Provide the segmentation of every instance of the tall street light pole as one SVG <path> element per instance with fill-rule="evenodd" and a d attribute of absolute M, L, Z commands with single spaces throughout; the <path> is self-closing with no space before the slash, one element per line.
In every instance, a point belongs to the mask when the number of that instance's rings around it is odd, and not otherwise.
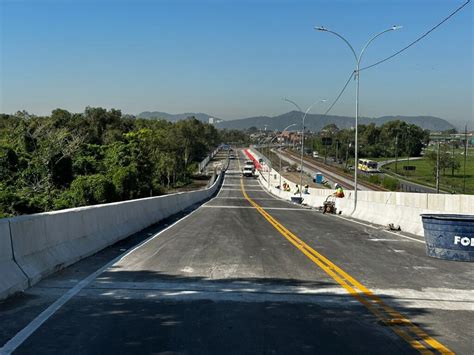
<path fill-rule="evenodd" d="M 293 104 L 303 115 L 302 121 L 302 130 L 301 149 L 300 170 L 300 179 L 299 192 L 300 198 L 302 198 L 302 194 L 303 172 L 303 165 L 304 143 L 304 138 L 305 124 L 304 126 L 305 119 L 307 115 L 313 106 L 318 103 L 327 101 L 325 99 L 321 100 L 318 100 L 312 103 L 306 110 L 303 114 L 303 111 L 294 101 L 290 100 L 287 98 L 283 98 L 283 100 Z"/>
<path fill-rule="evenodd" d="M 360 75 L 360 65 L 362 57 L 365 51 L 370 44 L 377 38 L 383 34 L 392 31 L 402 28 L 401 26 L 394 26 L 379 33 L 373 36 L 365 45 L 362 49 L 358 56 L 352 45 L 341 35 L 333 31 L 321 26 L 316 26 L 315 30 L 331 33 L 344 41 L 350 49 L 354 56 L 355 62 L 354 76 L 357 82 L 356 85 L 356 99 L 355 134 L 355 147 L 354 178 L 354 212 L 357 205 L 358 169 L 358 127 L 359 105 L 359 97 Z"/>
<path fill-rule="evenodd" d="M 280 192 L 282 187 L 281 181 L 282 171 L 282 155 L 281 148 L 282 146 L 280 141 L 279 163 L 279 180 Z M 295 124 L 291 124 L 282 130 L 282 134 L 289 128 L 297 125 Z"/>
<path fill-rule="evenodd" d="M 268 188 L 270 189 L 271 170 L 272 169 L 271 166 L 272 165 L 270 157 L 271 148 L 271 144 L 277 137 L 278 139 L 278 135 L 271 139 L 268 145 L 267 161 L 268 173 Z"/>

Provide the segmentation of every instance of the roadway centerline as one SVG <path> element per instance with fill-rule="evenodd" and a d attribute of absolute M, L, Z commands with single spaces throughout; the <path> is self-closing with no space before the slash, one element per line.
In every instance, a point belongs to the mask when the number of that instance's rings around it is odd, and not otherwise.
<path fill-rule="evenodd" d="M 222 187 L 221 190 L 222 191 L 241 191 L 241 189 L 231 188 L 226 188 Z M 256 189 L 252 190 L 248 190 L 246 191 L 253 192 L 263 192 L 262 190 L 258 189 L 259 190 Z"/>
<path fill-rule="evenodd" d="M 358 281 L 321 254 L 309 246 L 280 223 L 249 197 L 246 192 L 242 178 L 241 181 L 241 192 L 253 207 L 282 235 L 306 256 L 323 270 L 352 295 L 356 299 L 361 303 L 380 320 L 414 348 L 423 354 L 433 354 L 433 350 L 443 354 L 454 354 L 451 350 L 430 336 L 423 330 L 414 324 L 401 314 L 383 302 L 381 298 L 376 295 Z"/>
<path fill-rule="evenodd" d="M 216 197 L 213 199 L 218 199 L 235 200 L 241 200 L 245 201 L 247 200 L 243 197 Z M 276 199 L 274 198 L 255 198 L 255 200 L 273 201 Z"/>
<path fill-rule="evenodd" d="M 201 207 L 206 208 L 235 209 L 255 209 L 255 207 L 251 206 L 238 206 L 218 205 L 204 205 Z M 295 211 L 314 212 L 313 210 L 309 209 L 295 208 L 275 207 L 261 207 L 265 210 L 277 210 L 290 211 L 288 210 Z"/>

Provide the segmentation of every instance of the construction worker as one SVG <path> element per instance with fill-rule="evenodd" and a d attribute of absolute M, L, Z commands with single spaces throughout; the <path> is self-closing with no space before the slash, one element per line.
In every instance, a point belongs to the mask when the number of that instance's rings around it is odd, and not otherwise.
<path fill-rule="evenodd" d="M 309 186 L 307 183 L 304 187 L 303 193 L 305 194 L 309 194 Z"/>
<path fill-rule="evenodd" d="M 296 195 L 300 193 L 299 185 L 297 185 L 296 184 L 295 189 L 294 195 Z"/>
<path fill-rule="evenodd" d="M 336 197 L 337 198 L 343 198 L 344 196 L 344 192 L 342 186 L 337 183 L 334 186 L 335 190 L 334 194 Z"/>

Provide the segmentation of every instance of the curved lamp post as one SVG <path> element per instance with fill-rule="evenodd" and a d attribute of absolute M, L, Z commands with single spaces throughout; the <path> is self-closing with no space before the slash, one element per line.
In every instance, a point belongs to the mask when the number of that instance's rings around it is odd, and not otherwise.
<path fill-rule="evenodd" d="M 280 192 L 282 187 L 281 181 L 282 171 L 282 159 L 281 154 L 282 156 L 281 147 L 281 142 L 280 145 L 279 162 L 279 180 Z M 286 131 L 287 129 L 291 127 L 296 126 L 296 124 L 291 124 L 282 130 L 282 133 Z"/>
<path fill-rule="evenodd" d="M 312 103 L 306 110 L 303 114 L 303 110 L 300 107 L 300 106 L 293 101 L 288 99 L 289 98 L 283 98 L 283 100 L 288 102 L 294 105 L 303 115 L 303 116 L 302 119 L 302 134 L 301 149 L 300 170 L 300 181 L 299 190 L 300 198 L 302 198 L 302 193 L 303 171 L 303 165 L 304 143 L 304 133 L 305 127 L 304 125 L 305 119 L 307 115 L 313 106 L 318 103 L 325 102 L 327 101 L 325 99 L 321 100 L 318 100 Z"/>
<path fill-rule="evenodd" d="M 354 174 L 354 208 L 353 212 L 355 211 L 357 204 L 357 193 L 358 159 L 358 126 L 359 104 L 360 63 L 363 55 L 368 46 L 377 38 L 385 33 L 400 29 L 403 26 L 393 26 L 373 36 L 364 46 L 358 56 L 356 53 L 352 45 L 341 35 L 337 33 L 322 26 L 316 26 L 315 30 L 331 33 L 339 38 L 344 41 L 351 51 L 354 56 L 355 61 L 355 65 L 354 74 L 357 81 L 356 88 L 356 105 L 355 128 L 355 151 Z"/>

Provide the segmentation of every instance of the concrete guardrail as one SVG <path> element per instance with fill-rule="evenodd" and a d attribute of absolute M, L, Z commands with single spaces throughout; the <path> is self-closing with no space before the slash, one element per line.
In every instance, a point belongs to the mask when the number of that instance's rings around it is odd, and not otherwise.
<path fill-rule="evenodd" d="M 6 298 L 15 292 L 23 290 L 50 274 L 95 253 L 108 246 L 195 204 L 199 203 L 211 197 L 218 189 L 223 178 L 222 172 L 211 187 L 206 189 L 127 201 L 83 207 L 16 217 L 0 220 L 0 299 Z"/>
<path fill-rule="evenodd" d="M 8 295 L 24 289 L 28 286 L 28 280 L 25 274 L 21 270 L 14 260 L 13 257 L 13 252 L 10 233 L 9 222 L 6 218 L 5 219 L 0 220 L 0 299 L 4 298 Z"/>
<path fill-rule="evenodd" d="M 214 157 L 218 152 L 219 152 L 220 148 L 217 148 L 209 154 L 205 159 L 198 164 L 198 172 L 202 174 L 205 168 L 208 164 Z"/>
<path fill-rule="evenodd" d="M 459 214 L 474 215 L 474 195 L 457 195 L 422 193 L 367 191 L 358 191 L 357 209 L 353 212 L 354 200 L 354 190 L 344 190 L 345 197 L 336 199 L 336 205 L 337 211 L 341 211 L 342 215 L 346 215 L 375 224 L 386 226 L 392 224 L 399 227 L 403 231 L 424 237 L 421 214 Z M 289 201 L 296 191 L 296 183 L 282 177 L 282 182 L 286 181 L 290 186 L 292 192 L 286 192 L 276 188 L 280 181 L 279 173 L 271 168 L 271 173 L 263 172 L 260 177 L 263 186 L 274 195 Z M 322 206 L 327 196 L 334 192 L 334 190 L 325 189 L 309 188 L 309 194 L 303 194 L 303 203 L 313 207 Z M 253 149 L 248 150 L 257 160 L 262 156 Z M 270 175 L 270 181 L 267 180 Z"/>

